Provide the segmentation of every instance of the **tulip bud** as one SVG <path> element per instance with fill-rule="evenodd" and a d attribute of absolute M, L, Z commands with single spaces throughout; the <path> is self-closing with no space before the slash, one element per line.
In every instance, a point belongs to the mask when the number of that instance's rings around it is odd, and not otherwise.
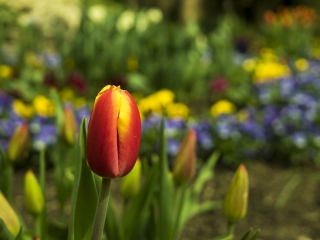
<path fill-rule="evenodd" d="M 223 204 L 223 211 L 225 216 L 229 222 L 230 223 L 234 223 L 238 221 L 244 217 L 246 213 L 247 209 L 248 193 L 248 176 L 245 165 L 241 164 L 237 170 L 233 178 Z"/>
<path fill-rule="evenodd" d="M 1 191 L 0 192 L 0 217 L 4 222 L 9 231 L 15 236 L 17 235 L 20 229 L 20 223 L 18 218 L 15 212 L 10 205 L 6 199 L 3 195 Z"/>
<path fill-rule="evenodd" d="M 137 193 L 139 186 L 141 171 L 141 161 L 138 159 L 135 164 L 131 172 L 123 178 L 121 185 L 120 191 L 123 197 L 127 199 L 129 199 L 131 198 Z"/>
<path fill-rule="evenodd" d="M 24 189 L 24 193 L 25 207 L 27 211 L 31 214 L 35 216 L 40 214 L 42 212 L 44 205 L 44 200 L 42 191 L 38 182 L 32 170 L 30 170 L 25 174 Z"/>
<path fill-rule="evenodd" d="M 101 177 L 110 178 L 122 177 L 129 173 L 133 167 L 137 159 L 140 144 L 141 128 L 141 123 L 139 111 L 135 102 L 131 95 L 127 91 L 123 90 L 119 87 L 108 85 L 100 91 L 95 100 L 89 123 L 86 147 L 87 157 L 87 163 L 91 170 Z"/>
<path fill-rule="evenodd" d="M 173 176 L 176 182 L 179 183 L 183 183 L 189 180 L 193 177 L 195 173 L 196 161 L 196 134 L 195 130 L 191 129 L 184 138 L 176 156 L 174 160 L 173 161 Z"/>
<path fill-rule="evenodd" d="M 71 145 L 73 145 L 75 142 L 77 132 L 78 128 L 77 120 L 76 119 L 73 111 L 71 107 L 70 106 L 66 106 L 64 110 L 64 122 L 62 128 L 62 136 L 67 143 Z"/>
<path fill-rule="evenodd" d="M 12 161 L 14 161 L 19 160 L 23 158 L 28 148 L 29 140 L 29 127 L 27 123 L 23 123 L 15 129 L 15 131 L 10 140 L 8 146 L 8 158 Z"/>

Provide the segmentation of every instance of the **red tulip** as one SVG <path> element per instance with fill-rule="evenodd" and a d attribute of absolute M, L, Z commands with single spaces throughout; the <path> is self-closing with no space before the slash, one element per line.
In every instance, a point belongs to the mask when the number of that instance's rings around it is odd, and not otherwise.
<path fill-rule="evenodd" d="M 175 158 L 173 162 L 173 176 L 177 183 L 182 183 L 186 182 L 191 179 L 194 175 L 195 174 L 196 162 L 196 133 L 194 129 L 190 129 L 184 138 L 182 143 Z"/>
<path fill-rule="evenodd" d="M 125 176 L 127 174 L 131 171 L 137 159 L 140 143 L 141 127 L 141 123 L 139 111 L 135 102 L 131 95 L 126 91 L 118 87 L 112 85 L 108 85 L 99 92 L 96 98 L 89 123 L 86 148 L 87 152 L 87 163 L 93 172 L 102 177 L 109 178 L 113 178 Z"/>

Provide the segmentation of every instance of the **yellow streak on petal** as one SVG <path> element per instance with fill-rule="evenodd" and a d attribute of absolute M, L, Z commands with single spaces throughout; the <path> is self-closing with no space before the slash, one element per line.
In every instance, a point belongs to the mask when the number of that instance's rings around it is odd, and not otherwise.
<path fill-rule="evenodd" d="M 131 105 L 130 99 L 125 94 L 121 94 L 122 96 L 120 109 L 118 121 L 118 134 L 119 140 L 120 142 L 124 141 L 127 135 L 129 129 L 128 127 L 130 122 L 131 116 L 131 108 L 130 103 Z"/>

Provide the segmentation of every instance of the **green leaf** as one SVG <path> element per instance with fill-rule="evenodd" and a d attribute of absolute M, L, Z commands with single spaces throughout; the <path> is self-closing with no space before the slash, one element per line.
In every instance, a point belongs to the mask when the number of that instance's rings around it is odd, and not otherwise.
<path fill-rule="evenodd" d="M 172 227 L 173 227 L 173 212 L 171 207 L 168 206 L 174 206 L 174 184 L 172 179 L 170 176 L 170 172 L 168 166 L 167 154 L 166 147 L 166 140 L 164 132 L 164 116 L 162 119 L 160 131 L 160 168 L 159 183 L 160 187 L 159 192 L 159 222 L 158 226 L 160 227 L 159 232 L 159 240 L 171 240 L 174 234 Z"/>
<path fill-rule="evenodd" d="M 127 208 L 126 207 L 124 213 L 124 217 L 122 220 L 123 224 L 124 238 L 125 240 L 134 239 L 134 236 L 141 230 L 138 228 L 144 225 L 144 220 L 149 213 L 149 210 L 153 200 L 154 193 L 158 184 L 159 164 L 155 164 L 152 168 L 148 175 L 146 177 L 145 182 L 141 189 L 138 193 L 131 201 Z"/>
<path fill-rule="evenodd" d="M 40 216 L 40 225 L 41 223 L 40 230 L 40 236 L 41 240 L 45 240 L 46 238 L 47 227 L 46 202 L 46 196 L 45 192 L 46 186 L 46 180 L 45 182 L 46 176 L 46 171 L 45 152 L 45 148 L 43 148 L 40 153 L 39 160 L 39 171 L 40 185 L 42 192 L 44 200 L 44 206 Z"/>
<path fill-rule="evenodd" d="M 22 240 L 23 238 L 23 230 L 22 226 L 21 226 L 19 231 L 16 237 L 15 236 L 15 240 Z"/>
<path fill-rule="evenodd" d="M 258 237 L 260 233 L 260 229 L 258 229 L 249 240 L 254 240 Z"/>
<path fill-rule="evenodd" d="M 86 154 L 85 150 L 86 146 L 87 128 L 85 117 L 84 117 L 81 124 L 77 148 L 78 157 L 77 158 L 74 184 L 71 203 L 71 212 L 69 225 L 69 229 L 68 240 L 85 240 L 90 238 L 93 223 L 98 199 L 98 195 L 97 188 L 95 180 L 94 175 L 87 165 L 86 162 Z"/>
<path fill-rule="evenodd" d="M 247 230 L 247 231 L 244 235 L 240 240 L 247 240 L 247 239 L 250 235 L 253 229 L 251 228 Z"/>
<path fill-rule="evenodd" d="M 64 120 L 64 111 L 63 106 L 59 97 L 57 90 L 53 88 L 51 88 L 50 91 L 50 96 L 54 103 L 55 107 L 56 117 L 56 119 L 57 133 L 59 137 L 61 133 Z"/>
<path fill-rule="evenodd" d="M 0 239 L 3 240 L 13 240 L 14 238 L 13 236 L 7 228 L 3 220 L 0 217 Z"/>
<path fill-rule="evenodd" d="M 119 223 L 119 221 L 115 207 L 111 197 L 109 197 L 108 209 L 106 217 L 105 226 L 105 230 L 107 237 L 107 239 L 112 240 L 122 240 L 123 238 L 122 232 Z"/>
<path fill-rule="evenodd" d="M 233 234 L 229 234 L 229 235 L 222 236 L 211 239 L 213 240 L 233 240 L 233 236 L 234 238 Z"/>

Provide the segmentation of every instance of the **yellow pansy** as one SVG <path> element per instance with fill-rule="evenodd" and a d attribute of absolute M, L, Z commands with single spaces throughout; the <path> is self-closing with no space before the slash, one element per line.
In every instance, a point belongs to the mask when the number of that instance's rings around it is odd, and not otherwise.
<path fill-rule="evenodd" d="M 257 64 L 255 59 L 247 59 L 243 61 L 242 66 L 244 70 L 248 72 L 252 72 L 255 69 L 256 65 Z"/>
<path fill-rule="evenodd" d="M 12 77 L 13 75 L 13 68 L 7 65 L 3 64 L 4 65 L 0 65 L 0 79 L 4 79 L 3 78 L 7 79 Z"/>
<path fill-rule="evenodd" d="M 299 59 L 295 61 L 295 67 L 298 69 L 296 70 L 302 71 L 306 71 L 309 67 L 309 63 L 306 59 L 302 58 Z"/>
<path fill-rule="evenodd" d="M 259 82 L 263 82 L 267 80 L 272 80 L 277 79 L 290 75 L 290 70 L 288 66 L 284 64 L 278 62 L 272 61 L 262 61 L 256 66 L 253 78 L 254 81 Z"/>
<path fill-rule="evenodd" d="M 13 109 L 16 114 L 24 118 L 30 119 L 34 114 L 34 109 L 32 105 L 26 104 L 21 100 L 19 99 L 15 99 L 12 104 Z"/>
<path fill-rule="evenodd" d="M 34 108 L 36 113 L 42 116 L 48 117 L 49 116 L 54 116 L 55 112 L 55 107 L 53 101 L 49 99 L 42 95 L 38 95 L 34 98 L 33 102 L 33 106 Z"/>
<path fill-rule="evenodd" d="M 175 94 L 170 90 L 166 89 L 162 89 L 158 91 L 152 96 L 160 105 L 164 107 L 169 104 L 173 102 L 175 97 Z"/>
<path fill-rule="evenodd" d="M 177 117 L 187 118 L 189 114 L 189 109 L 185 104 L 181 103 L 170 103 L 166 108 L 168 117 L 170 118 Z"/>
<path fill-rule="evenodd" d="M 228 114 L 233 113 L 236 109 L 235 105 L 232 103 L 226 100 L 221 100 L 212 105 L 212 106 L 210 110 L 212 116 L 215 117 L 216 117 L 222 114 Z"/>

